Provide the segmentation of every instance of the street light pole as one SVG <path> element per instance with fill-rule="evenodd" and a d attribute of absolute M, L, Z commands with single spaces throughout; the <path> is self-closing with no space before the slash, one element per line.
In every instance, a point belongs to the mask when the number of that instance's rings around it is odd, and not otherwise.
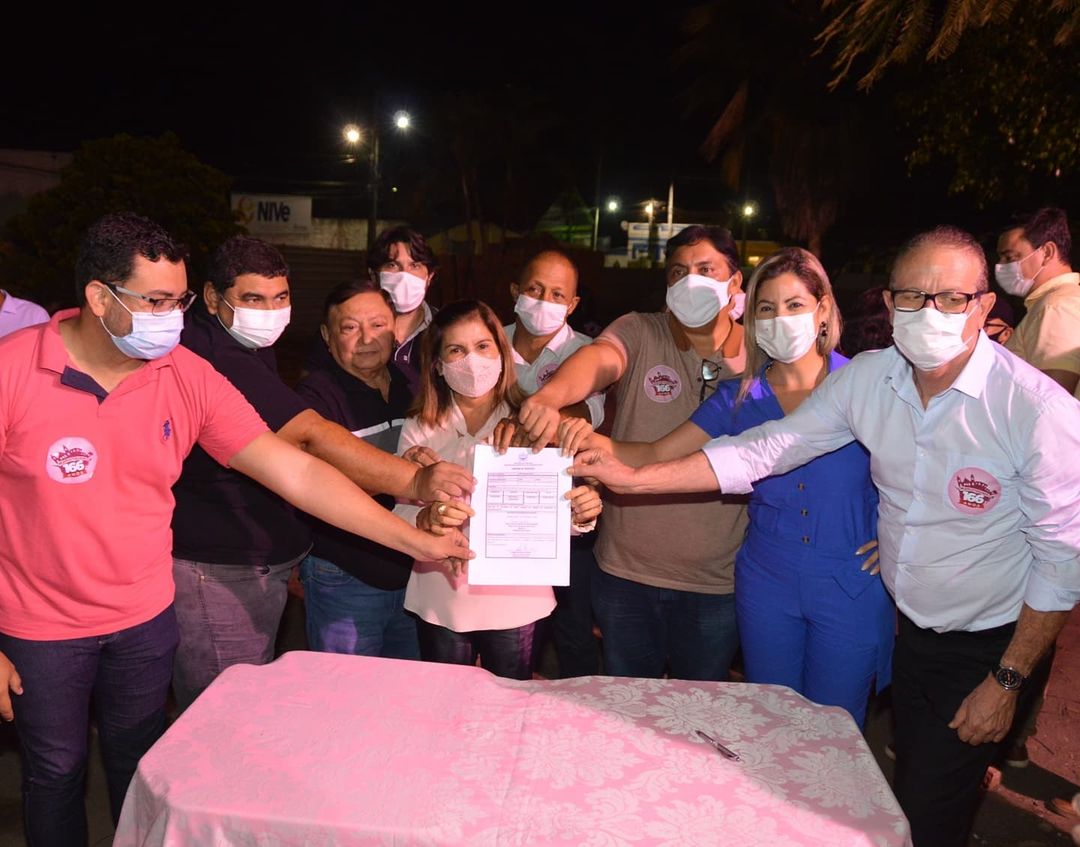
<path fill-rule="evenodd" d="M 741 255 L 741 259 L 744 266 L 748 266 L 747 247 L 747 227 L 749 219 L 755 214 L 755 208 L 752 203 L 746 202 L 742 209 Z"/>
<path fill-rule="evenodd" d="M 371 145 L 369 155 L 371 186 L 371 202 L 367 228 L 367 250 L 369 254 L 374 246 L 378 215 L 379 167 L 379 134 L 377 115 L 370 130 L 371 138 Z"/>

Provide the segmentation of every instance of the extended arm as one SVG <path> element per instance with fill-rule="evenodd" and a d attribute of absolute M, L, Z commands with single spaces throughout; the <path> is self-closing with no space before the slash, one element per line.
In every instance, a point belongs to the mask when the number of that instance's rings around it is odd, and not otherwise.
<path fill-rule="evenodd" d="M 323 418 L 315 411 L 308 409 L 292 418 L 277 433 L 282 439 L 332 465 L 366 491 L 389 494 L 398 497 L 428 501 L 460 498 L 472 490 L 474 483 L 473 477 L 464 468 L 446 461 L 424 467 L 378 449 L 339 425 Z"/>
<path fill-rule="evenodd" d="M 562 363 L 549 381 L 538 391 L 523 402 L 518 415 L 532 442 L 542 446 L 551 441 L 556 432 L 560 418 L 560 409 L 583 401 L 591 395 L 606 388 L 621 377 L 626 366 L 622 352 L 614 345 L 601 339 L 580 349 Z"/>
<path fill-rule="evenodd" d="M 332 466 L 300 450 L 274 434 L 263 433 L 230 459 L 230 466 L 265 486 L 298 508 L 330 524 L 405 553 L 419 560 L 438 561 L 448 557 L 471 558 L 461 535 L 437 537 L 422 532 L 384 509 Z"/>

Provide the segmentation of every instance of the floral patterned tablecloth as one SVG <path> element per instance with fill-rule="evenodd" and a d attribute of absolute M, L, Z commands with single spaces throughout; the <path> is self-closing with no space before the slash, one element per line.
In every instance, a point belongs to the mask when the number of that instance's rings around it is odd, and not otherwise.
<path fill-rule="evenodd" d="M 226 671 L 143 758 L 127 796 L 114 845 L 485 845 L 581 844 L 602 847 L 621 845 L 910 845 L 907 823 L 855 724 L 843 710 L 818 706 L 781 686 L 594 677 L 557 681 L 508 682 L 471 667 L 297 652 L 264 667 L 238 666 Z M 697 728 L 711 733 L 742 757 L 741 763 L 727 760 L 694 735 Z"/>

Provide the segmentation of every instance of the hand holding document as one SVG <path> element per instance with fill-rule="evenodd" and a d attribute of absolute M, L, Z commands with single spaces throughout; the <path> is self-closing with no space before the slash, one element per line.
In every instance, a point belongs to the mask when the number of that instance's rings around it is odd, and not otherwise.
<path fill-rule="evenodd" d="M 556 448 L 546 448 L 537 453 L 527 448 L 510 448 L 500 456 L 487 444 L 475 447 L 473 474 L 478 481 L 470 502 L 476 514 L 470 520 L 470 545 L 477 555 L 468 565 L 468 582 L 474 585 L 568 585 L 571 511 L 569 502 L 564 496 L 571 488 L 572 478 L 566 471 L 572 463 L 571 457 L 561 456 Z"/>

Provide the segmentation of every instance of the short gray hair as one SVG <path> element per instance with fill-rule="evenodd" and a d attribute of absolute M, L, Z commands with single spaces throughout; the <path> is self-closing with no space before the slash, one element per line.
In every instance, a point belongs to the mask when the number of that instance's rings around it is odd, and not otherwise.
<path fill-rule="evenodd" d="M 979 276 L 977 282 L 977 292 L 984 293 L 989 291 L 988 267 L 984 251 L 980 243 L 971 233 L 954 226 L 942 225 L 912 237 L 900 250 L 893 264 L 890 281 L 894 281 L 897 270 L 911 254 L 925 247 L 938 246 L 968 250 L 976 259 L 979 270 Z"/>

